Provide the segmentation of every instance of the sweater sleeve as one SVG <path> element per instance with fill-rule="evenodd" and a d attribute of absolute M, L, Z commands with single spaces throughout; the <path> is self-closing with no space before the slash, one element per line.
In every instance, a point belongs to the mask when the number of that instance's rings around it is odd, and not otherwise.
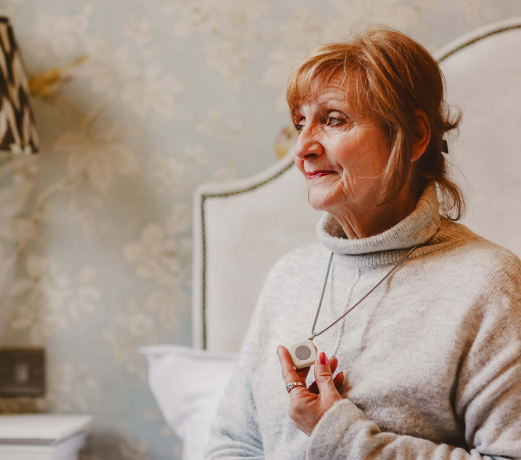
<path fill-rule="evenodd" d="M 259 333 L 258 319 L 262 311 L 262 297 L 266 289 L 265 284 L 255 311 L 249 328 L 244 340 L 239 359 L 231 379 L 219 404 L 216 416 L 211 426 L 209 441 L 204 451 L 204 459 L 207 460 L 248 458 L 252 459 L 263 460 L 264 456 L 263 444 L 258 421 L 258 416 L 252 389 L 252 374 L 254 366 L 255 355 L 252 344 Z"/>
<path fill-rule="evenodd" d="M 306 453 L 309 460 L 344 460 L 348 459 L 367 460 L 386 460 L 393 459 L 406 460 L 421 459 L 443 460 L 495 458 L 521 459 L 521 304 L 520 285 L 521 275 L 516 267 L 515 273 L 502 273 L 489 282 L 486 291 L 468 311 L 461 326 L 461 333 L 453 346 L 462 348 L 455 385 L 454 411 L 465 426 L 465 437 L 468 450 L 446 444 L 438 444 L 424 439 L 382 431 L 350 400 L 344 398 L 328 410 L 313 431 Z"/>
<path fill-rule="evenodd" d="M 241 357 L 230 382 L 219 405 L 216 417 L 212 423 L 209 442 L 204 451 L 205 460 L 249 458 L 259 460 L 264 459 L 263 445 L 258 423 L 257 414 L 249 377 L 251 373 L 247 371 L 247 365 L 248 355 L 246 346 L 241 353 Z"/>

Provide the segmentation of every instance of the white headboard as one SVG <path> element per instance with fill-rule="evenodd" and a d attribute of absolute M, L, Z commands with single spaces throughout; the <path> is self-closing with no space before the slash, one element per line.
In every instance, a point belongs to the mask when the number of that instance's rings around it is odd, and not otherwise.
<path fill-rule="evenodd" d="M 470 206 L 468 215 L 462 222 L 477 233 L 505 247 L 521 257 L 521 33 L 521 17 L 490 24 L 464 36 L 436 52 L 447 81 L 448 100 L 463 109 L 463 120 L 458 138 L 450 148 L 450 154 L 468 182 L 468 195 Z M 460 178 L 459 182 L 465 185 L 465 180 Z"/>
<path fill-rule="evenodd" d="M 205 184 L 196 191 L 194 205 L 193 308 L 193 328 L 194 346 L 212 351 L 238 351 L 245 333 L 266 275 L 277 259 L 290 250 L 315 240 L 315 226 L 320 216 L 307 202 L 307 189 L 305 180 L 294 166 L 291 152 L 270 169 L 251 178 L 220 184 Z M 450 145 L 449 157 L 460 167 L 469 183 L 471 208 L 465 224 L 478 233 L 508 248 L 517 254 L 521 255 L 521 240 L 518 236 L 521 225 L 521 139 L 518 133 L 521 129 L 521 17 L 487 26 L 454 41 L 436 53 L 447 79 L 449 101 L 461 107 L 464 113 L 460 138 Z"/>
<path fill-rule="evenodd" d="M 315 226 L 320 216 L 307 202 L 307 188 L 306 181 L 294 165 L 291 151 L 285 157 L 268 170 L 258 175 L 242 180 L 219 184 L 205 184 L 196 191 L 194 206 L 193 313 L 193 326 L 194 346 L 212 351 L 237 351 L 247 330 L 253 310 L 268 272 L 277 260 L 290 250 L 315 240 Z"/>

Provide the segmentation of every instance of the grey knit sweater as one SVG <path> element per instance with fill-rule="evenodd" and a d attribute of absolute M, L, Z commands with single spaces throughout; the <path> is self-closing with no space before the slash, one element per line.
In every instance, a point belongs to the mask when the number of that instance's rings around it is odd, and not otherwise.
<path fill-rule="evenodd" d="M 205 453 L 208 460 L 244 458 L 287 460 L 307 459 L 350 460 L 410 459 L 521 458 L 521 261 L 514 255 L 439 215 L 439 207 L 434 184 L 426 188 L 414 212 L 388 231 L 365 239 L 348 240 L 334 218 L 326 213 L 316 228 L 319 242 L 290 252 L 274 266 L 265 284 L 241 353 L 239 364 L 220 405 Z M 342 399 L 328 410 L 309 437 L 295 428 L 288 414 L 289 396 L 286 392 L 276 352 L 279 343 L 286 346 L 309 337 L 331 251 L 335 253 L 317 331 L 328 325 L 376 284 L 409 247 L 427 242 L 410 256 L 405 264 L 361 304 L 330 330 L 315 339 L 318 350 L 337 357 L 345 378 L 341 391 Z M 310 371 L 308 385 L 314 379 Z"/>

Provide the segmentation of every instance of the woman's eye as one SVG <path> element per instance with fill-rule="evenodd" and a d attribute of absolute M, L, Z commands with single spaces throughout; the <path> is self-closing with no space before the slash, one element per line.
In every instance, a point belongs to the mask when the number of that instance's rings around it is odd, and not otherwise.
<path fill-rule="evenodd" d="M 299 133 L 302 131 L 302 130 L 304 126 L 300 124 L 295 124 L 294 126 L 298 134 Z"/>
<path fill-rule="evenodd" d="M 329 117 L 328 120 L 327 125 L 330 126 L 336 126 L 340 125 L 345 121 L 341 119 L 333 117 Z"/>

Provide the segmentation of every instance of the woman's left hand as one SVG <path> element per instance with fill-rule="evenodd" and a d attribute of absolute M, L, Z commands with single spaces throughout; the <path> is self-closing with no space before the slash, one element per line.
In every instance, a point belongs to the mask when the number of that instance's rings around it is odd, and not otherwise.
<path fill-rule="evenodd" d="M 326 411 L 332 407 L 334 403 L 342 399 L 340 394 L 337 389 L 342 383 L 344 379 L 343 373 L 339 374 L 333 379 L 332 373 L 329 361 L 324 353 L 320 353 L 314 367 L 316 385 L 318 389 L 317 394 L 302 386 L 298 386 L 292 389 L 289 394 L 290 398 L 289 414 L 295 426 L 309 436 Z M 282 375 L 286 384 L 293 382 L 299 382 L 301 379 L 293 364 L 288 350 L 283 346 L 278 346 L 278 355 L 282 371 Z"/>

